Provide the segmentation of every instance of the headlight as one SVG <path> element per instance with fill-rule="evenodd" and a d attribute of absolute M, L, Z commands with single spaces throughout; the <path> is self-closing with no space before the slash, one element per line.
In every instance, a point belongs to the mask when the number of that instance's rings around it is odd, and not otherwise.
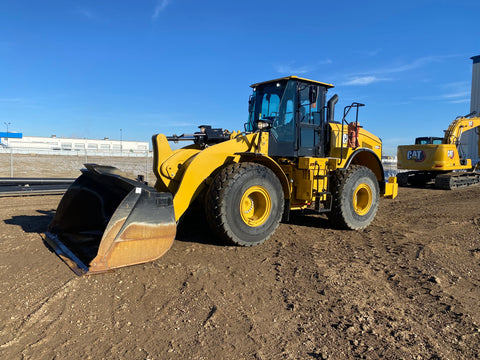
<path fill-rule="evenodd" d="M 270 129 L 271 127 L 271 123 L 266 121 L 259 120 L 258 122 L 257 120 L 257 126 L 259 130 L 263 130 Z"/>

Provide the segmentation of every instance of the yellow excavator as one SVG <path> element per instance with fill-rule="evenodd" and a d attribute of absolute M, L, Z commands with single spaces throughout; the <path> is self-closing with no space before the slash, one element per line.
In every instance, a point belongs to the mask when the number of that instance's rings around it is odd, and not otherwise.
<path fill-rule="evenodd" d="M 380 196 L 395 198 L 398 188 L 395 176 L 386 180 L 381 160 L 382 143 L 380 139 L 362 128 L 358 121 L 359 108 L 364 105 L 357 102 L 345 107 L 341 122 L 334 121 L 334 109 L 339 96 L 335 95 L 326 103 L 327 90 L 333 87 L 331 84 L 290 76 L 251 85 L 253 92 L 249 100 L 249 116 L 243 131 L 229 131 L 204 125 L 192 134 L 167 136 L 159 134 L 153 136 L 154 170 L 157 180 L 154 188 L 125 176 L 116 168 L 86 163 L 82 174 L 64 195 L 46 234 L 46 240 L 61 258 L 79 275 L 102 273 L 119 267 L 152 261 L 163 255 L 174 242 L 177 224 L 187 209 L 195 202 L 202 202 L 211 231 L 230 245 L 251 246 L 261 244 L 273 234 L 282 219 L 287 222 L 291 211 L 302 210 L 325 213 L 334 227 L 356 230 L 366 228 L 375 217 Z M 172 151 L 169 142 L 189 141 L 183 148 Z M 351 111 L 356 120 L 347 123 L 347 116 Z"/>
<path fill-rule="evenodd" d="M 401 170 L 409 170 L 397 173 L 398 185 L 405 186 L 411 185 L 421 187 L 434 182 L 435 188 L 448 190 L 466 187 L 480 183 L 480 173 L 477 166 L 472 169 L 472 161 L 461 155 L 461 136 L 467 131 L 477 131 L 480 124 L 480 117 L 473 117 L 477 114 L 474 112 L 465 116 L 457 117 L 450 125 L 446 131 L 443 138 L 437 137 L 420 137 L 415 139 L 415 145 L 400 145 L 397 149 L 397 168 Z"/>

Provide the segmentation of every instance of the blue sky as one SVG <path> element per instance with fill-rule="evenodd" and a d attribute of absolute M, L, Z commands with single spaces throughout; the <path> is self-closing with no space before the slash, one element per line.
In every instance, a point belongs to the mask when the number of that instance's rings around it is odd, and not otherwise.
<path fill-rule="evenodd" d="M 337 117 L 345 106 L 354 101 L 366 103 L 360 114 L 360 122 L 366 128 L 382 138 L 386 154 L 395 154 L 396 145 L 412 142 L 416 136 L 441 136 L 454 117 L 469 113 L 472 69 L 471 56 L 480 55 L 479 17 L 480 0 L 333 1 L 311 0 L 286 1 L 280 0 L 205 1 L 193 0 L 87 0 L 83 1 L 55 0 L 0 0 L 0 130 L 6 131 L 5 121 L 10 123 L 9 130 L 21 132 L 29 136 L 56 136 L 119 139 L 121 129 L 124 140 L 150 141 L 151 135 L 156 133 L 177 134 L 194 132 L 201 123 L 232 130 L 242 129 L 247 117 L 247 104 L 251 83 L 289 75 L 295 75 L 334 84 L 328 95 L 338 94 Z"/>

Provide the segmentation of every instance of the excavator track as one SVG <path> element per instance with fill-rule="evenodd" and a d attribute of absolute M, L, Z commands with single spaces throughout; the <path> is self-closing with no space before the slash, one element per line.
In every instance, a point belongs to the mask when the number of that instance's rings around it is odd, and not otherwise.
<path fill-rule="evenodd" d="M 410 186 L 419 187 L 424 187 L 433 181 L 437 175 L 437 174 L 430 171 L 407 171 L 405 172 L 397 173 L 397 179 L 399 186 L 404 187 Z"/>
<path fill-rule="evenodd" d="M 435 181 L 435 188 L 439 189 L 452 190 L 457 189 L 464 188 L 475 185 L 480 184 L 480 172 L 451 172 L 436 176 Z"/>

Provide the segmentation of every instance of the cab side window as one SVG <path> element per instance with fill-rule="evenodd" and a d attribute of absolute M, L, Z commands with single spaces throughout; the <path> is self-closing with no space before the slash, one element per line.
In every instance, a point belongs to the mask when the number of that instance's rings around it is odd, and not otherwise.
<path fill-rule="evenodd" d="M 275 138 L 280 142 L 287 142 L 292 143 L 292 148 L 295 140 L 295 115 L 294 100 L 295 96 L 296 86 L 295 82 L 289 82 L 287 85 L 279 106 L 279 111 L 278 116 L 274 124 L 274 130 L 272 133 Z"/>
<path fill-rule="evenodd" d="M 278 112 L 280 103 L 280 99 L 278 95 L 274 94 L 266 93 L 268 94 L 264 94 L 262 101 L 261 115 L 260 119 L 268 119 L 273 120 L 274 117 L 278 116 Z"/>
<path fill-rule="evenodd" d="M 319 125 L 321 118 L 320 111 L 322 110 L 317 108 L 318 94 L 318 87 L 314 85 L 309 86 L 304 86 L 300 89 L 299 94 L 299 122 L 304 124 Z"/>

